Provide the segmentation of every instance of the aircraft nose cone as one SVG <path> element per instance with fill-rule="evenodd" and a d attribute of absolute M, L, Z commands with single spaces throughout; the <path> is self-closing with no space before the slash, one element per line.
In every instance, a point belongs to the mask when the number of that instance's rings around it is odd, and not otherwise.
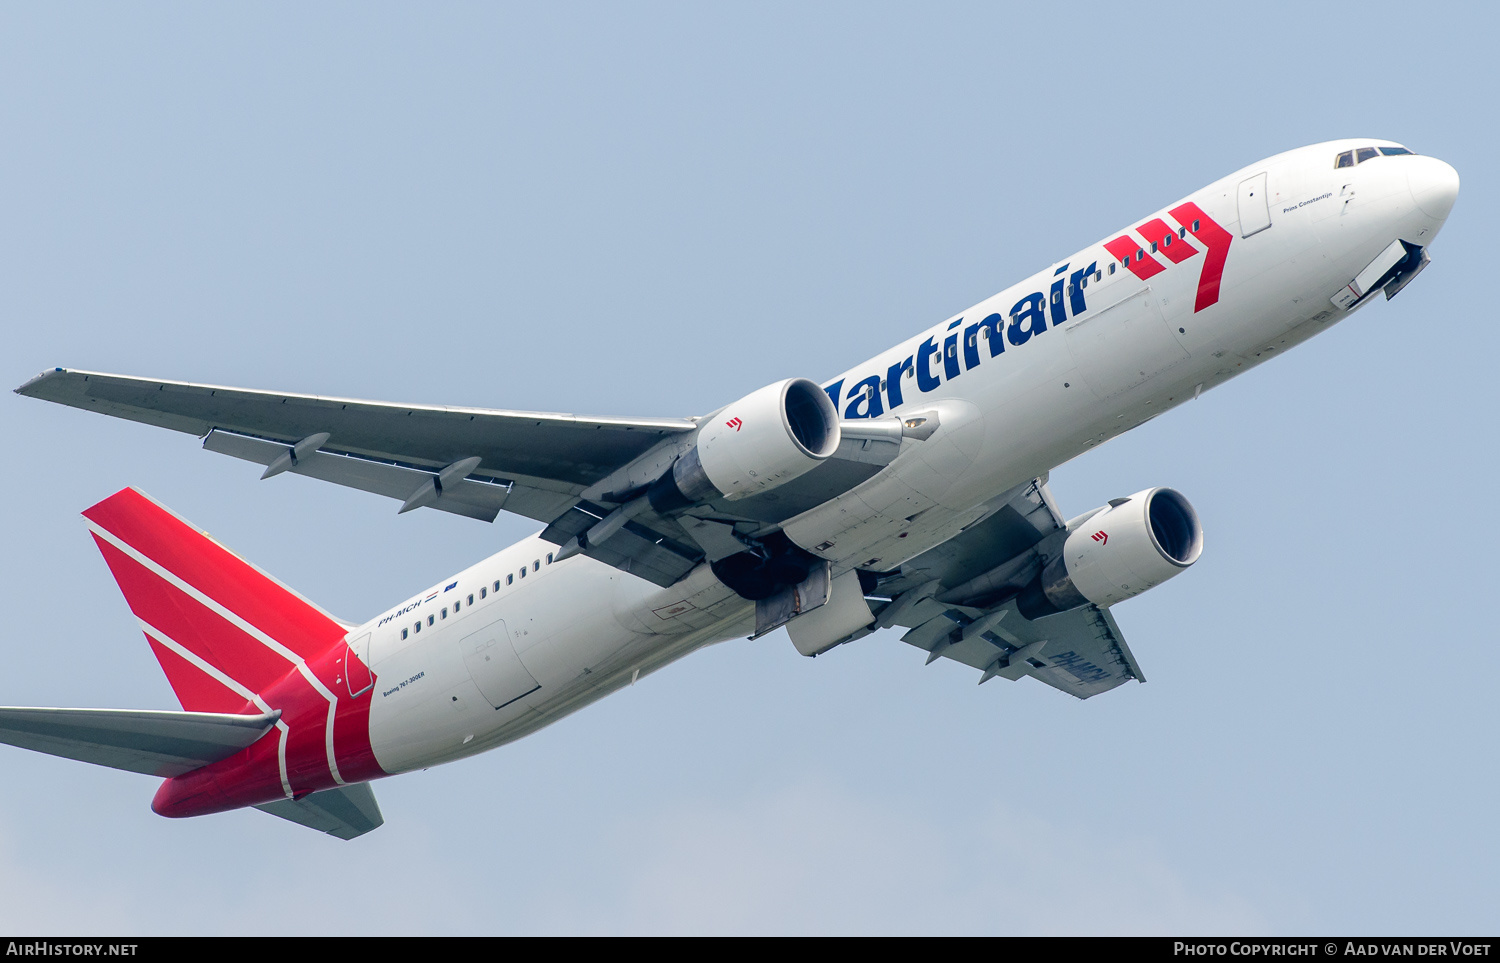
<path fill-rule="evenodd" d="M 1415 203 L 1423 212 L 1440 221 L 1445 220 L 1451 210 L 1459 190 L 1460 181 L 1456 170 L 1447 163 L 1432 157 L 1420 156 L 1407 158 L 1409 189 Z"/>

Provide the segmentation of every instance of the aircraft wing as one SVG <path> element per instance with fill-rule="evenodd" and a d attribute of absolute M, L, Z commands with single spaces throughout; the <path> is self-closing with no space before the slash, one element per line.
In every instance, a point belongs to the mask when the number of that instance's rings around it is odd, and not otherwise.
<path fill-rule="evenodd" d="M 875 629 L 898 625 L 907 628 L 902 640 L 929 653 L 928 664 L 945 657 L 980 670 L 980 684 L 998 676 L 1014 681 L 1029 676 L 1083 700 L 1131 680 L 1146 680 L 1109 609 L 1091 605 L 1028 622 L 1017 610 L 1013 597 L 1037 574 L 1047 557 L 1059 550 L 1068 529 L 1046 487 L 1046 478 L 1039 478 L 1010 493 L 997 510 L 955 538 L 904 564 L 896 577 L 883 579 L 877 591 L 891 600 L 876 612 Z"/>
<path fill-rule="evenodd" d="M 562 546 L 591 532 L 618 507 L 598 483 L 665 440 L 694 431 L 699 422 L 686 418 L 633 419 L 441 406 L 409 405 L 178 382 L 57 368 L 39 375 L 16 390 L 23 395 L 200 436 L 204 448 L 265 466 L 263 477 L 290 472 L 397 499 L 403 512 L 425 506 L 491 522 L 503 509 L 547 524 L 541 537 Z M 901 447 L 874 439 L 849 437 L 826 463 L 767 496 L 704 508 L 711 519 L 662 517 L 653 511 L 637 514 L 606 538 L 591 537 L 581 552 L 662 586 L 675 583 L 705 559 L 744 550 L 731 533 L 735 523 L 752 527 L 779 521 L 840 494 L 879 471 Z"/>
<path fill-rule="evenodd" d="M 587 487 L 668 437 L 694 429 L 695 421 L 676 418 L 632 419 L 458 407 L 398 404 L 167 381 L 58 368 L 39 375 L 16 390 L 20 394 L 203 437 L 205 448 L 268 466 L 266 476 L 287 471 L 403 500 L 403 510 L 427 506 L 491 522 L 501 509 L 549 523 L 572 507 Z"/>

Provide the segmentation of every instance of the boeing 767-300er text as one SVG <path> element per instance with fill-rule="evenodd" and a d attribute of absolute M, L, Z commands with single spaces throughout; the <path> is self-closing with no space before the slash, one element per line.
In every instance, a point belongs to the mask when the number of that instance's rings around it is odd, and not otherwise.
<path fill-rule="evenodd" d="M 1109 608 L 1182 572 L 1200 557 L 1203 529 L 1186 497 L 1166 487 L 1144 490 L 1066 519 L 1045 484 L 1050 469 L 1326 329 L 1383 292 L 1392 298 L 1419 273 L 1459 191 L 1453 167 L 1383 140 L 1329 142 L 1277 155 L 1221 179 L 828 381 L 780 380 L 703 417 L 638 419 L 381 403 L 153 380 L 56 368 L 18 388 L 20 394 L 198 435 L 207 449 L 266 466 L 263 478 L 290 471 L 401 500 L 401 512 L 424 506 L 490 522 L 503 509 L 544 523 L 544 530 L 357 625 L 338 619 L 253 567 L 138 491 L 125 488 L 84 512 L 87 524 L 185 711 L 0 708 L 0 742 L 165 778 L 152 805 L 163 816 L 191 816 L 251 806 L 346 839 L 381 825 L 371 780 L 469 756 L 520 738 L 705 645 L 784 627 L 798 651 L 810 657 L 888 627 L 928 655 L 971 665 L 979 681 L 1031 678 L 1083 699 L 1144 676 Z"/>

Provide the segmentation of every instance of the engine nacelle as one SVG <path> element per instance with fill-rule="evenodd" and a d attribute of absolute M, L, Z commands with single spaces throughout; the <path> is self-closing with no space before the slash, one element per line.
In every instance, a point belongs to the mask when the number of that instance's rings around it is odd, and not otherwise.
<path fill-rule="evenodd" d="M 1018 608 L 1027 619 L 1035 619 L 1091 603 L 1105 607 L 1133 597 L 1177 575 L 1196 562 L 1202 552 L 1203 532 L 1197 514 L 1183 495 L 1169 488 L 1152 488 L 1115 501 L 1089 517 L 1066 537 L 1061 553 L 1046 564 L 1039 575 L 1017 598 Z"/>
<path fill-rule="evenodd" d="M 719 498 L 737 499 L 769 490 L 801 476 L 828 458 L 838 448 L 841 438 L 837 413 L 828 395 L 815 383 L 806 379 L 788 379 L 760 389 L 729 405 L 699 428 L 694 446 L 676 460 L 670 472 L 651 487 L 650 502 L 660 513 Z"/>

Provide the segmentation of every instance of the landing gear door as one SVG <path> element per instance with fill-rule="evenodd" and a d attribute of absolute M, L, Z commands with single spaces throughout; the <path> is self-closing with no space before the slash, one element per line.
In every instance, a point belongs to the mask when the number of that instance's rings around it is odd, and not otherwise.
<path fill-rule="evenodd" d="M 511 643 L 504 621 L 498 619 L 488 625 L 462 638 L 459 643 L 466 667 L 479 690 L 495 709 L 501 709 L 541 687 L 522 664 Z"/>
<path fill-rule="evenodd" d="M 1240 223 L 1240 237 L 1247 238 L 1270 227 L 1271 221 L 1268 203 L 1267 186 L 1267 173 L 1261 172 L 1241 182 L 1238 192 L 1238 207 Z"/>

